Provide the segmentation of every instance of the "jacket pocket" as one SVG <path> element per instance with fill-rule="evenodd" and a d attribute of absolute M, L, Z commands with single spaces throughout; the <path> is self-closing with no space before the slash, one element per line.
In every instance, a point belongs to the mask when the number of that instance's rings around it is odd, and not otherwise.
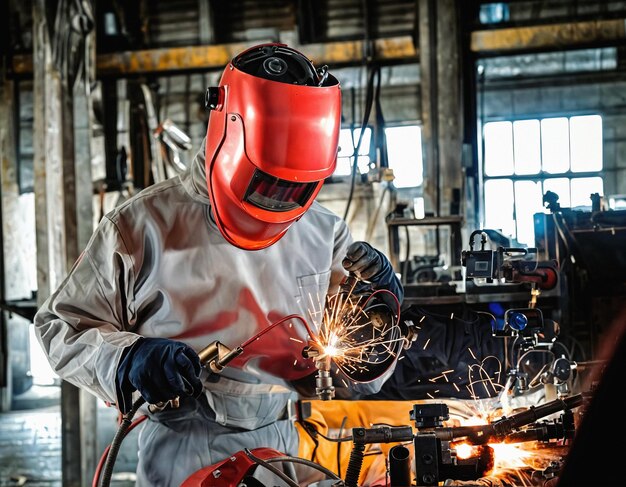
<path fill-rule="evenodd" d="M 329 270 L 321 273 L 306 275 L 297 277 L 298 293 L 297 300 L 305 317 L 314 321 L 315 325 L 319 327 L 322 318 L 325 305 L 326 297 L 330 283 L 331 271 Z"/>
<path fill-rule="evenodd" d="M 212 383 L 206 394 L 209 405 L 215 414 L 215 421 L 224 426 L 239 428 L 247 430 L 254 430 L 275 422 L 280 419 L 285 419 L 289 409 L 289 403 L 297 398 L 293 391 L 278 385 L 252 384 L 242 383 L 221 377 L 217 383 Z"/>

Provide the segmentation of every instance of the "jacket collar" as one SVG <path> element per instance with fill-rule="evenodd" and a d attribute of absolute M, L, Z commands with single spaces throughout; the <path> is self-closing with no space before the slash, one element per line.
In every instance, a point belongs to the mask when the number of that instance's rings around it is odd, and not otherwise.
<path fill-rule="evenodd" d="M 203 140 L 200 148 L 193 160 L 189 168 L 185 173 L 181 175 L 181 179 L 186 190 L 194 199 L 203 203 L 210 205 L 210 200 L 208 192 L 205 162 L 205 146 L 206 138 Z"/>

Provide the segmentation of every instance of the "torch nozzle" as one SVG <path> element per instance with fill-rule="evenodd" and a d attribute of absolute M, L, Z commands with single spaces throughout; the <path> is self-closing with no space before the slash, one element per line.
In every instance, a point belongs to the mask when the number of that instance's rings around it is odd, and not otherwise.
<path fill-rule="evenodd" d="M 213 373 L 220 373 L 225 367 L 230 362 L 244 351 L 241 346 L 231 349 L 219 341 L 216 340 L 212 342 L 198 353 L 202 367 L 208 367 Z"/>

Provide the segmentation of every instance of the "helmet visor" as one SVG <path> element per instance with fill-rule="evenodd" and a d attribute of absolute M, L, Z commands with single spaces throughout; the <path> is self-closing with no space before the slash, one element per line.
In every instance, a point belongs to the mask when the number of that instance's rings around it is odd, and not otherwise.
<path fill-rule="evenodd" d="M 262 209 L 271 211 L 280 212 L 292 210 L 303 206 L 307 203 L 320 181 L 301 183 L 280 179 L 256 169 L 245 195 L 244 200 Z"/>

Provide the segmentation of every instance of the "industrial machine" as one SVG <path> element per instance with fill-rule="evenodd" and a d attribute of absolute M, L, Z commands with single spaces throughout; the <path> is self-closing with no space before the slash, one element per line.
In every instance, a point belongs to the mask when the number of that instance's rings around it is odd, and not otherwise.
<path fill-rule="evenodd" d="M 389 451 L 386 485 L 398 487 L 419 486 L 453 485 L 455 481 L 482 481 L 474 485 L 538 485 L 557 474 L 569 443 L 575 435 L 574 411 L 584 404 L 583 396 L 579 394 L 562 400 L 558 399 L 481 425 L 463 426 L 445 426 L 443 422 L 449 419 L 448 408 L 444 403 L 415 404 L 409 414 L 415 426 L 381 426 L 372 428 L 358 427 L 352 429 L 352 435 L 341 439 L 353 443 L 350 459 L 344 479 L 323 466 L 302 458 L 288 456 L 274 450 L 263 448 L 238 452 L 228 459 L 194 473 L 180 487 L 214 486 L 233 487 L 247 486 L 258 487 L 273 485 L 296 487 L 300 485 L 288 477 L 276 465 L 283 463 L 299 463 L 322 472 L 327 478 L 308 485 L 312 487 L 331 486 L 358 487 L 360 475 L 367 444 L 396 443 Z M 495 470 L 498 445 L 517 445 L 532 441 L 535 451 L 550 452 L 552 459 L 546 468 L 539 469 L 528 466 L 505 472 Z M 274 475 L 268 483 L 261 482 L 259 473 L 265 469 Z M 485 483 L 490 474 L 500 475 L 492 477 L 489 484 Z M 518 483 L 507 483 L 519 475 Z"/>

